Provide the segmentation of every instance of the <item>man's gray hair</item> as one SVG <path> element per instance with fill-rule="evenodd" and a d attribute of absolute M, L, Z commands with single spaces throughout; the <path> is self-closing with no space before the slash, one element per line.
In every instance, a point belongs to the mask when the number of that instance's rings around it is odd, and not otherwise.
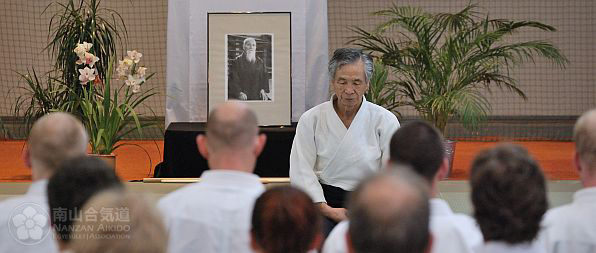
<path fill-rule="evenodd" d="M 340 48 L 335 50 L 331 59 L 330 59 L 328 68 L 330 81 L 333 81 L 335 77 L 336 71 L 343 66 L 347 64 L 351 64 L 355 63 L 359 60 L 363 61 L 364 68 L 363 70 L 365 74 L 366 82 L 368 83 L 372 76 L 374 69 L 374 65 L 371 57 L 360 49 L 352 48 Z"/>
<path fill-rule="evenodd" d="M 593 109 L 584 113 L 577 121 L 574 128 L 574 138 L 576 149 L 581 159 L 586 165 L 590 167 L 591 171 L 596 172 L 596 109 Z"/>
<path fill-rule="evenodd" d="M 85 129 L 80 121 L 72 115 L 62 112 L 55 112 L 46 115 L 37 120 L 34 124 L 29 134 L 28 141 L 28 146 L 32 168 L 41 169 L 53 172 L 61 166 L 64 161 L 78 156 L 85 155 L 88 142 L 88 136 Z"/>
<path fill-rule="evenodd" d="M 430 240 L 429 223 L 429 193 L 428 184 L 419 176 L 412 172 L 408 167 L 399 166 L 394 167 L 364 180 L 356 189 L 350 197 L 349 202 L 350 222 L 348 232 L 352 248 L 358 253 L 404 252 L 421 253 L 428 249 Z"/>

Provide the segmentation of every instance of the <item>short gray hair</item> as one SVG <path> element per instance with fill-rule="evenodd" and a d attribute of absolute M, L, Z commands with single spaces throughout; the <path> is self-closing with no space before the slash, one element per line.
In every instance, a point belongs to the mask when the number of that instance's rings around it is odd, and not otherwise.
<path fill-rule="evenodd" d="M 252 147 L 251 145 L 258 134 L 258 122 L 256 114 L 245 104 L 237 102 L 228 102 L 218 106 L 210 112 L 207 124 L 207 131 L 206 133 L 208 145 L 214 150 L 225 149 L 239 150 Z"/>
<path fill-rule="evenodd" d="M 590 167 L 591 171 L 596 172 L 596 108 L 584 113 L 577 121 L 574 128 L 573 138 L 574 138 L 576 149 L 576 151 L 581 159 L 586 165 Z"/>
<path fill-rule="evenodd" d="M 335 50 L 331 59 L 330 59 L 328 68 L 330 81 L 334 80 L 337 69 L 338 69 L 347 64 L 351 64 L 355 63 L 359 60 L 363 61 L 364 68 L 363 70 L 365 74 L 366 82 L 368 83 L 372 76 L 374 69 L 374 65 L 371 57 L 360 49 L 352 48 L 340 48 Z"/>
<path fill-rule="evenodd" d="M 31 130 L 27 141 L 32 167 L 49 171 L 52 173 L 60 167 L 64 161 L 78 156 L 85 155 L 88 142 L 88 136 L 84 127 L 80 121 L 72 115 L 64 112 L 52 112 L 38 119 L 34 124 Z"/>
<path fill-rule="evenodd" d="M 351 242 L 351 247 L 358 253 L 404 252 L 423 253 L 428 247 L 430 238 L 429 225 L 429 217 L 430 213 L 428 184 L 419 176 L 412 172 L 408 167 L 399 166 L 394 167 L 364 180 L 351 195 L 349 201 L 350 222 L 348 232 Z"/>

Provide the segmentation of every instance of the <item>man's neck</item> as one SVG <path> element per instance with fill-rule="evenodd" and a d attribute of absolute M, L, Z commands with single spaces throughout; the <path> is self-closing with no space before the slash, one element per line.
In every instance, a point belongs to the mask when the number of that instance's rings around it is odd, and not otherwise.
<path fill-rule="evenodd" d="M 46 170 L 42 169 L 38 169 L 32 168 L 32 182 L 36 182 L 42 180 L 46 180 L 50 178 L 52 174 L 50 173 Z"/>
<path fill-rule="evenodd" d="M 358 106 L 353 107 L 349 107 L 341 106 L 338 104 L 338 100 L 336 96 L 333 101 L 333 106 L 335 111 L 339 117 L 346 127 L 348 129 L 351 124 L 351 123 L 355 117 L 359 109 L 362 105 L 362 101 Z"/>
<path fill-rule="evenodd" d="M 595 187 L 596 187 L 596 177 L 591 177 L 591 178 L 583 180 L 582 179 L 582 184 L 584 188 Z"/>
<path fill-rule="evenodd" d="M 208 161 L 209 168 L 213 170 L 221 169 L 241 171 L 251 173 L 253 173 L 256 161 L 255 157 L 250 155 L 234 154 L 218 154 L 220 155 L 211 154 Z"/>

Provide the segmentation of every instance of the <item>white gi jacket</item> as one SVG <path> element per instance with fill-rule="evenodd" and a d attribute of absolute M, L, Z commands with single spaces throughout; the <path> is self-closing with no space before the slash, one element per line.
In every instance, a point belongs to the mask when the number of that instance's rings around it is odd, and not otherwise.
<path fill-rule="evenodd" d="M 448 205 L 444 200 L 437 198 L 430 199 L 430 209 L 431 213 L 430 220 L 430 230 L 433 236 L 432 248 L 431 252 L 436 253 L 471 253 L 472 249 L 481 246 L 483 242 L 482 235 L 476 223 L 471 217 L 461 214 L 454 214 Z M 349 222 L 343 220 L 331 232 L 324 244 L 323 253 L 347 253 L 346 234 L 349 227 Z"/>
<path fill-rule="evenodd" d="M 50 227 L 50 212 L 47 197 L 47 180 L 39 180 L 31 184 L 26 194 L 18 197 L 8 199 L 0 203 L 0 252 L 17 252 L 21 253 L 58 252 L 58 249 L 54 237 L 53 231 Z M 36 222 L 33 228 L 40 227 L 42 232 L 42 238 L 37 239 L 34 237 L 22 241 L 34 245 L 25 245 L 14 239 L 19 237 L 17 230 L 21 227 L 25 228 L 29 224 L 16 222 L 16 225 L 22 225 L 16 228 L 14 221 L 19 214 L 29 216 Z M 27 208 L 28 205 L 32 205 L 33 209 L 39 207 L 43 208 L 46 212 L 38 211 L 33 212 L 24 212 L 23 207 Z M 7 226 L 12 226 L 12 235 Z M 29 236 L 33 231 L 29 230 L 26 234 Z M 37 220 L 39 218 L 45 218 L 45 221 Z"/>
<path fill-rule="evenodd" d="M 364 99 L 348 130 L 333 108 L 333 96 L 331 100 L 314 107 L 304 113 L 299 120 L 290 156 L 290 178 L 291 184 L 302 189 L 310 195 L 314 202 L 326 202 L 321 185 L 321 183 L 341 188 L 348 191 L 353 190 L 360 181 L 367 175 L 380 169 L 389 158 L 389 143 L 393 134 L 400 125 L 395 115 L 382 107 L 368 102 Z"/>
<path fill-rule="evenodd" d="M 574 252 L 575 253 L 596 253 L 596 187 L 589 187 L 577 191 L 573 196 L 573 202 L 569 204 L 549 210 L 545 215 L 542 223 L 543 229 L 541 233 L 541 241 L 545 244 L 547 252 L 552 253 Z"/>
<path fill-rule="evenodd" d="M 252 252 L 250 246 L 249 233 L 251 225 L 251 216 L 255 200 L 265 190 L 258 177 L 250 173 L 228 170 L 207 170 L 201 176 L 201 182 L 192 184 L 167 195 L 159 201 L 158 206 L 164 217 L 169 236 L 168 252 L 173 253 L 199 252 L 222 253 L 237 253 Z"/>

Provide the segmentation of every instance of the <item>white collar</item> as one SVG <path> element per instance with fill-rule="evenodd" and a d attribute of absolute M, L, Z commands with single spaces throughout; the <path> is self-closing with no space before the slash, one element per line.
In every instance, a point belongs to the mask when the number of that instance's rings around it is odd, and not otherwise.
<path fill-rule="evenodd" d="M 33 181 L 29 188 L 26 194 L 26 195 L 41 196 L 45 196 L 47 191 L 47 187 L 48 181 L 47 179 L 43 179 L 41 180 Z"/>
<path fill-rule="evenodd" d="M 573 202 L 582 203 L 596 203 L 596 187 L 589 187 L 581 189 L 574 193 L 573 198 Z"/>
<path fill-rule="evenodd" d="M 430 205 L 431 217 L 434 216 L 442 216 L 453 215 L 453 212 L 446 201 L 442 199 L 438 198 L 433 198 L 429 200 Z"/>
<path fill-rule="evenodd" d="M 220 169 L 214 170 L 207 170 L 202 173 L 201 178 L 201 184 L 230 187 L 235 188 L 252 188 L 256 186 L 263 187 L 258 176 L 251 173 L 234 170 Z"/>

